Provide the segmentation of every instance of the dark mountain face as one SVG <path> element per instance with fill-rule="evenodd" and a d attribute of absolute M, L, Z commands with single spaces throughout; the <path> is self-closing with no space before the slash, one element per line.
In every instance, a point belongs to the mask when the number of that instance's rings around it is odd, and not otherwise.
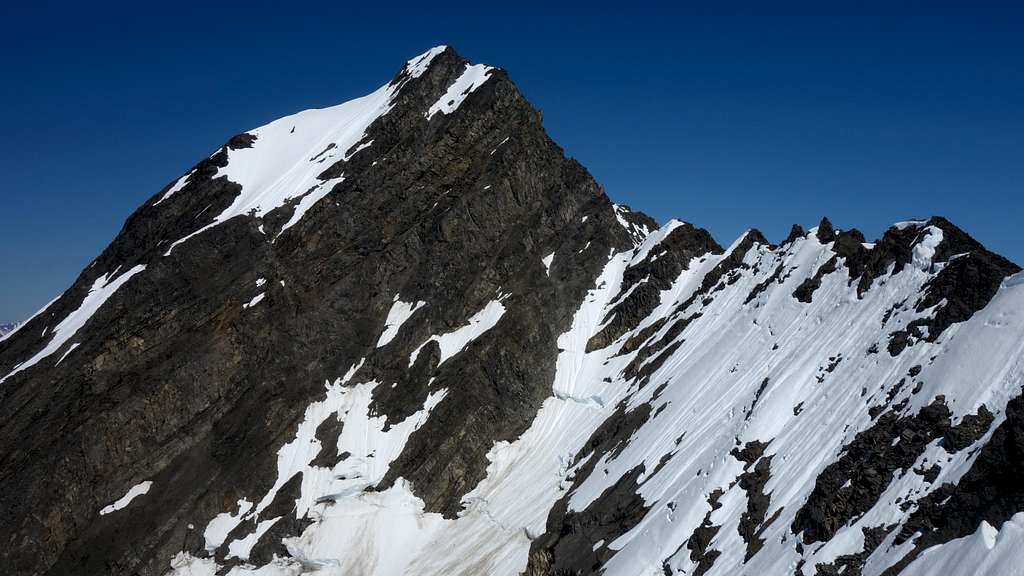
<path fill-rule="evenodd" d="M 442 46 L 410 61 L 390 83 L 362 99 L 319 111 L 305 111 L 235 137 L 135 211 L 117 237 L 67 291 L 0 344 L 0 563 L 17 574 L 471 574 L 666 573 L 801 572 L 913 570 L 920 551 L 1011 522 L 1024 507 L 997 461 L 1014 457 L 1021 424 L 1010 401 L 1020 395 L 1024 310 L 1019 267 L 989 252 L 943 218 L 897 224 L 872 246 L 856 231 L 835 231 L 827 221 L 807 233 L 798 228 L 777 248 L 754 230 L 724 249 L 706 231 L 675 220 L 660 228 L 649 218 L 612 203 L 588 173 L 545 135 L 540 117 L 501 70 L 471 64 Z M 936 509 L 947 493 L 966 516 Z"/>

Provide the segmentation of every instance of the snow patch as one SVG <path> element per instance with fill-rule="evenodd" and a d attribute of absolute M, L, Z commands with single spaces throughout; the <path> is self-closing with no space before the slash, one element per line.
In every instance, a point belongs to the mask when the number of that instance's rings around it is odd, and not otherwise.
<path fill-rule="evenodd" d="M 399 300 L 399 296 L 396 295 L 385 322 L 385 328 L 376 345 L 377 348 L 384 346 L 393 340 L 398 333 L 401 327 L 413 314 L 417 310 L 424 306 L 426 303 L 422 301 L 411 303 L 406 303 Z"/>
<path fill-rule="evenodd" d="M 442 53 L 447 49 L 447 45 L 439 45 L 416 57 L 408 61 L 406 65 L 406 72 L 412 78 L 416 78 L 422 75 L 428 68 L 434 58 Z"/>
<path fill-rule="evenodd" d="M 553 252 L 543 258 L 542 257 L 542 262 L 545 267 L 546 276 L 550 276 L 550 268 L 553 261 L 554 255 L 555 257 L 555 252 Z"/>
<path fill-rule="evenodd" d="M 153 483 L 152 481 L 143 481 L 129 489 L 125 495 L 113 503 L 105 507 L 99 511 L 99 515 L 105 515 L 124 508 L 128 506 L 134 499 L 148 493 Z"/>
<path fill-rule="evenodd" d="M 263 300 L 266 294 L 265 292 L 261 292 L 255 296 L 247 303 L 243 304 L 243 309 L 247 309 L 252 307 L 256 305 Z"/>
<path fill-rule="evenodd" d="M 471 65 L 467 64 L 463 73 L 428 110 L 425 115 L 429 121 L 436 113 L 450 114 L 458 108 L 468 95 L 478 88 L 488 79 L 493 68 L 482 64 Z"/>
<path fill-rule="evenodd" d="M 419 411 L 400 422 L 388 422 L 387 416 L 372 413 L 373 390 L 380 384 L 372 381 L 349 386 L 349 381 L 362 365 L 362 361 L 352 367 L 344 377 L 326 385 L 326 399 L 309 405 L 293 439 L 278 452 L 278 476 L 274 485 L 255 506 L 246 500 L 239 501 L 238 514 L 219 514 L 204 531 L 207 549 L 211 552 L 221 545 L 229 533 L 243 521 L 258 521 L 253 532 L 228 544 L 229 556 L 247 559 L 254 544 L 281 518 L 259 519 L 259 515 L 273 500 L 280 488 L 297 473 L 302 475 L 301 492 L 295 508 L 296 518 L 311 517 L 314 521 L 300 536 L 284 540 L 289 552 L 296 560 L 279 560 L 261 568 L 269 576 L 290 575 L 299 564 L 320 566 L 327 570 L 326 574 L 398 574 L 424 546 L 430 531 L 445 522 L 441 515 L 424 513 L 424 503 L 414 496 L 406 482 L 399 478 L 388 491 L 365 491 L 382 480 L 393 462 L 402 452 L 410 436 L 427 421 L 431 412 L 447 395 L 446 389 L 432 391 Z M 329 418 L 337 418 L 344 426 L 335 446 L 337 453 L 348 452 L 349 456 L 327 469 L 310 464 L 324 447 L 316 437 L 316 429 Z M 179 554 L 171 563 L 172 575 L 204 573 L 218 568 L 215 561 Z"/>
<path fill-rule="evenodd" d="M 929 226 L 923 230 L 924 238 L 914 244 L 913 249 L 913 264 L 917 267 L 923 270 L 927 270 L 932 265 L 936 249 L 943 240 L 943 233 L 940 228 L 933 226 Z"/>
<path fill-rule="evenodd" d="M 489 302 L 481 311 L 472 316 L 465 325 L 449 333 L 431 337 L 412 352 L 410 356 L 409 366 L 413 365 L 421 349 L 431 341 L 435 341 L 439 344 L 441 352 L 438 365 L 460 352 L 469 344 L 495 326 L 504 314 L 506 310 L 500 299 Z"/>
<path fill-rule="evenodd" d="M 178 192 L 186 186 L 190 178 L 195 171 L 194 169 L 177 180 L 175 184 L 156 202 L 152 205 L 154 206 L 158 205 Z"/>
<path fill-rule="evenodd" d="M 80 345 L 79 343 L 72 343 L 60 358 L 55 364 L 55 366 L 59 365 L 68 355 Z"/>
<path fill-rule="evenodd" d="M 323 181 L 318 178 L 327 165 L 346 160 L 353 154 L 371 144 L 363 141 L 370 125 L 391 110 L 394 98 L 405 84 L 400 82 L 381 87 L 369 95 L 327 108 L 306 110 L 249 131 L 256 139 L 249 148 L 227 149 L 228 165 L 219 169 L 214 178 L 223 176 L 242 187 L 230 206 L 215 217 L 212 222 L 172 243 L 164 255 L 170 255 L 175 247 L 193 237 L 234 217 L 247 215 L 260 218 L 298 198 L 292 216 L 284 226 L 282 232 L 297 223 L 309 209 L 328 194 L 344 177 Z M 437 47 L 409 61 L 406 70 L 413 79 L 423 73 L 435 56 L 443 51 L 445 47 Z"/>
<path fill-rule="evenodd" d="M 237 502 L 239 510 L 237 514 L 233 514 L 228 512 L 221 513 L 214 517 L 207 525 L 204 532 L 205 549 L 211 554 L 220 546 L 221 546 L 228 535 L 242 520 L 245 515 L 252 509 L 253 503 L 243 498 Z"/>

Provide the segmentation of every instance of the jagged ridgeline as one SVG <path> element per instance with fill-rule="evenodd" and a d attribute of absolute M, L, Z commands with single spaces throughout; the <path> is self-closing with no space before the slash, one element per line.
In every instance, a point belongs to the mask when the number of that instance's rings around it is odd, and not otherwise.
<path fill-rule="evenodd" d="M 663 226 L 610 200 L 589 174 L 549 139 L 536 112 L 501 69 L 467 62 L 450 48 L 437 47 L 409 61 L 390 82 L 367 96 L 331 108 L 305 111 L 236 136 L 143 204 L 68 290 L 0 341 L 0 559 L 5 574 L 175 576 L 665 574 L 1004 574 L 1018 569 L 1024 535 L 1024 274 L 943 218 L 898 223 L 872 244 L 855 230 L 837 230 L 826 220 L 775 245 L 754 229 L 724 248 L 704 230 L 674 219 Z"/>

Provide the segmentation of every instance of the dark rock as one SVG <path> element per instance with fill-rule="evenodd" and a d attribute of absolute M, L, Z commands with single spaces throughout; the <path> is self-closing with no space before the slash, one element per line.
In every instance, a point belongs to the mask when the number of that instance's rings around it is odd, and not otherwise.
<path fill-rule="evenodd" d="M 831 223 L 827 217 L 823 217 L 818 226 L 816 235 L 818 240 L 823 244 L 827 244 L 835 240 L 835 232 Z"/>
<path fill-rule="evenodd" d="M 1024 485 L 1019 481 L 1024 475 L 1024 395 L 1011 399 L 1006 408 L 1006 419 L 994 431 L 990 441 L 982 448 L 971 467 L 956 485 L 945 484 L 918 501 L 918 507 L 902 527 L 895 542 L 903 543 L 916 533 L 920 533 L 912 548 L 904 557 L 883 573 L 887 576 L 898 574 L 924 551 L 931 547 L 973 534 L 984 520 L 998 530 L 1010 517 L 1024 509 Z"/>
<path fill-rule="evenodd" d="M 977 414 L 968 414 L 956 425 L 951 427 L 942 438 L 942 447 L 951 453 L 956 453 L 972 445 L 987 432 L 994 420 L 994 416 L 983 403 L 979 408 Z"/>
<path fill-rule="evenodd" d="M 782 243 L 779 247 L 785 247 L 794 242 L 798 239 L 803 237 L 807 234 L 802 227 L 798 224 L 793 224 L 789 233 L 786 239 Z"/>
<path fill-rule="evenodd" d="M 910 468 L 930 442 L 943 436 L 950 427 L 950 412 L 943 402 L 937 400 L 914 415 L 901 418 L 891 411 L 883 414 L 873 426 L 858 434 L 851 443 L 845 446 L 839 458 L 823 470 L 816 480 L 814 489 L 808 499 L 795 516 L 791 529 L 794 534 L 802 534 L 805 544 L 828 541 L 840 527 L 871 508 L 891 481 L 896 470 Z M 900 442 L 892 443 L 898 437 Z"/>
<path fill-rule="evenodd" d="M 572 487 L 554 506 L 549 513 L 545 533 L 532 542 L 526 574 L 559 574 L 564 573 L 591 574 L 597 572 L 616 552 L 605 546 L 594 549 L 595 544 L 603 540 L 608 543 L 632 529 L 646 514 L 648 508 L 639 492 L 638 478 L 646 471 L 642 463 L 621 477 L 582 512 L 568 512 L 569 498 L 574 490 L 593 473 L 597 462 L 603 457 L 614 459 L 621 453 L 636 430 L 651 418 L 651 405 L 646 403 L 627 413 L 624 402 L 617 407 L 616 412 L 599 427 L 576 456 L 573 466 L 591 455 L 575 474 Z"/>
<path fill-rule="evenodd" d="M 587 352 L 606 347 L 627 332 L 632 330 L 659 305 L 661 292 L 669 288 L 683 270 L 688 269 L 689 263 L 693 258 L 710 253 L 721 253 L 722 249 L 706 230 L 684 223 L 671 231 L 659 244 L 651 249 L 645 260 L 632 266 L 624 272 L 620 293 L 626 294 L 633 286 L 640 284 L 608 313 L 606 321 L 610 320 L 602 330 L 591 338 L 587 345 Z"/>

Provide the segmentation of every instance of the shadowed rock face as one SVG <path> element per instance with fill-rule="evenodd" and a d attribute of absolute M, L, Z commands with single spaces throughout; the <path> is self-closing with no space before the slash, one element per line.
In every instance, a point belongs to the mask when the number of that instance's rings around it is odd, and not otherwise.
<path fill-rule="evenodd" d="M 669 573 L 738 570 L 784 543 L 805 561 L 802 543 L 824 542 L 875 505 L 895 476 L 912 473 L 935 483 L 940 466 L 909 468 L 936 441 L 952 454 L 991 436 L 965 476 L 926 495 L 902 525 L 864 527 L 865 546 L 816 569 L 855 574 L 888 534 L 923 533 L 914 552 L 972 532 L 983 519 L 996 525 L 1024 507 L 1010 475 L 996 464 L 1020 452 L 1020 399 L 957 419 L 940 397 L 914 411 L 907 406 L 922 386 L 922 359 L 895 386 L 887 381 L 855 410 L 836 410 L 811 397 L 781 407 L 778 397 L 811 389 L 790 374 L 754 373 L 805 360 L 785 342 L 826 321 L 840 305 L 867 306 L 857 319 L 876 327 L 884 305 L 889 308 L 873 341 L 890 343 L 875 363 L 897 363 L 988 306 L 1017 266 L 993 254 L 943 218 L 891 229 L 872 248 L 856 230 L 836 231 L 825 218 L 812 238 L 798 225 L 778 248 L 752 229 L 725 250 L 706 230 L 678 223 L 644 253 L 640 247 L 657 226 L 649 217 L 612 204 L 588 172 L 547 137 L 538 114 L 500 69 L 489 69 L 484 82 L 454 91 L 470 64 L 448 47 L 419 69 L 412 61 L 390 81 L 388 107 L 350 147 L 319 143 L 306 159 L 315 165 L 315 183 L 274 208 L 216 221 L 247 189 L 224 174 L 238 153 L 259 149 L 270 137 L 260 129 L 237 135 L 130 215 L 119 234 L 62 295 L 0 346 L 0 565 L 19 575 L 165 574 L 176 552 L 214 560 L 220 574 L 246 562 L 261 565 L 293 554 L 285 542 L 320 522 L 313 514 L 296 514 L 307 478 L 302 471 L 278 478 L 278 451 L 297 438 L 308 407 L 324 399 L 324 382 L 373 384 L 367 415 L 391 431 L 421 414 L 428 399 L 444 392 L 381 475 L 359 490 L 364 496 L 407 485 L 431 518 L 453 523 L 467 514 L 467 496 L 489 478 L 496 448 L 517 443 L 553 403 L 560 416 L 587 414 L 543 441 L 580 436 L 564 446 L 565 478 L 539 478 L 557 484 L 538 523 L 503 528 L 508 539 L 523 538 L 521 566 L 534 575 L 599 573 L 619 559 L 628 535 L 680 510 L 698 509 L 693 526 L 673 530 L 650 563 Z M 826 412 L 843 449 L 824 463 L 799 503 L 780 504 L 772 482 L 785 482 L 785 436 L 739 437 L 769 418 L 809 419 Z M 310 465 L 327 471 L 355 457 L 338 443 L 351 424 L 339 408 L 315 427 Z M 911 266 L 929 225 L 943 231 L 923 284 L 878 304 L 868 298 Z M 815 384 L 840 398 L 858 359 L 847 349 L 825 353 Z M 204 530 L 219 514 L 242 515 L 242 500 L 273 492 L 263 508 L 232 528 L 223 543 L 208 548 Z M 453 348 L 440 338 L 479 325 L 478 314 L 499 307 L 494 324 Z M 131 502 L 131 513 L 98 513 L 145 479 L 152 491 Z M 675 411 L 715 377 L 726 383 L 704 406 Z M 229 546 L 270 520 L 244 561 Z M 86 307 L 92 314 L 54 351 L 55 334 Z M 842 274 L 843 301 L 821 307 L 833 274 Z M 711 357 L 713 361 L 690 381 L 674 382 L 672 374 Z M 658 493 L 666 477 L 695 480 L 677 493 Z M 696 458 L 720 435 L 728 446 L 703 464 Z M 382 339 L 397 305 L 408 305 L 408 318 Z M 572 508 L 573 495 L 600 482 L 586 506 Z M 741 537 L 739 559 L 731 559 L 722 540 Z M 570 389 L 556 391 L 552 384 L 570 366 Z M 96 306 L 97 293 L 119 279 L 128 279 Z M 713 434 L 692 447 L 684 441 L 687 431 Z M 331 188 L 318 202 L 302 204 L 320 184 Z M 757 314 L 776 309 L 786 312 L 760 326 Z M 798 329 L 774 332 L 791 311 Z M 804 269 L 795 253 L 820 248 Z M 709 352 L 698 344 L 723 334 L 728 337 Z M 598 382 L 608 385 L 592 396 L 573 394 Z M 919 315 L 887 333 L 899 313 Z M 711 480 L 716 465 L 726 466 L 725 483 Z M 604 307 L 588 308 L 611 283 Z M 594 314 L 593 330 L 573 332 Z M 337 495 L 322 494 L 317 503 L 336 504 Z M 604 275 L 620 258 L 620 275 Z"/>

